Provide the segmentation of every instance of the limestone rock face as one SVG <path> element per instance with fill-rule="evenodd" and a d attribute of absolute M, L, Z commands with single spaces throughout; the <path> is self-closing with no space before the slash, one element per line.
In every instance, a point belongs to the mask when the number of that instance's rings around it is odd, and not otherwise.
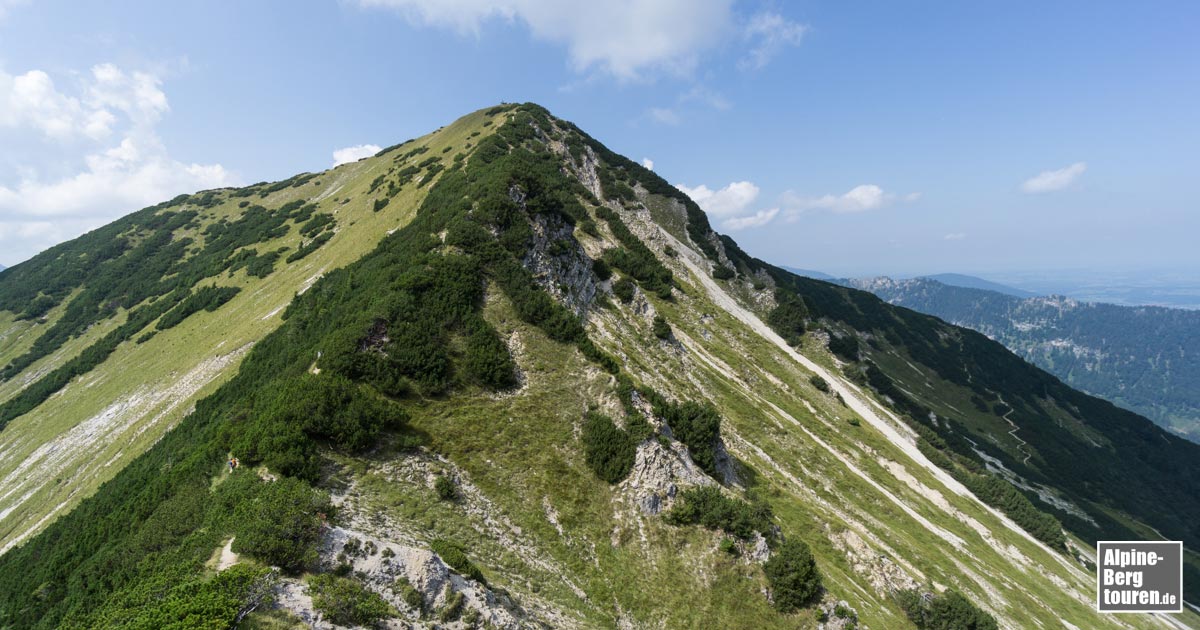
<path fill-rule="evenodd" d="M 680 488 L 716 484 L 693 462 L 683 445 L 673 442 L 668 447 L 653 438 L 638 445 L 634 466 L 630 474 L 619 486 L 622 493 L 630 495 L 644 514 L 653 515 L 668 509 L 672 506 Z"/>
<path fill-rule="evenodd" d="M 585 316 L 590 306 L 596 298 L 601 282 L 593 271 L 592 261 L 574 237 L 574 227 L 557 215 L 537 214 L 532 217 L 533 242 L 522 263 L 533 275 L 540 287 L 579 316 Z M 514 187 L 509 190 L 509 198 L 525 209 L 525 194 L 518 188 Z"/>
<path fill-rule="evenodd" d="M 329 569 L 345 562 L 368 589 L 378 594 L 403 615 L 403 619 L 391 619 L 384 622 L 385 627 L 406 628 L 422 621 L 422 612 L 406 601 L 397 583 L 406 581 L 421 595 L 425 616 L 446 606 L 452 597 L 461 593 L 463 611 L 474 611 L 480 621 L 494 628 L 515 629 L 537 625 L 524 619 L 520 608 L 506 595 L 498 595 L 486 586 L 456 573 L 436 554 L 428 549 L 408 546 L 382 540 L 340 527 L 333 527 L 327 531 L 321 550 L 322 563 Z M 322 614 L 316 610 L 305 586 L 295 580 L 284 580 L 276 591 L 276 605 L 288 610 L 314 629 L 331 630 L 340 627 L 323 619 Z M 467 627 L 459 622 L 437 625 L 444 628 Z"/>

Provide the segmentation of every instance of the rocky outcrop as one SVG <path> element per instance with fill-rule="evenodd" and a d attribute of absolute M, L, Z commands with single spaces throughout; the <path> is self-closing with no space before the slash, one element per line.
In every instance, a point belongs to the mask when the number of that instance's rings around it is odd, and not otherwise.
<path fill-rule="evenodd" d="M 818 630 L 854 630 L 859 627 L 857 611 L 844 600 L 839 600 L 826 593 L 819 604 L 818 609 L 822 620 L 818 626 Z"/>
<path fill-rule="evenodd" d="M 654 515 L 671 508 L 681 488 L 716 484 L 693 462 L 684 445 L 672 441 L 668 445 L 651 438 L 638 445 L 634 466 L 628 477 L 619 484 L 618 489 L 620 494 L 630 498 L 643 514 Z"/>
<path fill-rule="evenodd" d="M 321 549 L 322 563 L 327 570 L 337 569 L 353 576 L 389 603 L 403 617 L 386 621 L 383 625 L 390 628 L 428 627 L 449 628 L 467 628 L 477 624 L 502 629 L 541 627 L 538 623 L 525 619 L 521 608 L 505 594 L 499 594 L 480 583 L 456 573 L 436 554 L 430 550 L 393 543 L 339 527 L 327 530 Z M 276 605 L 289 611 L 310 627 L 319 630 L 332 630 L 340 627 L 324 619 L 320 611 L 316 610 L 305 586 L 296 580 L 284 580 L 276 590 Z M 452 601 L 461 606 L 460 621 L 434 623 L 436 612 L 447 607 Z M 419 595 L 419 605 L 413 592 Z M 472 618 L 468 625 L 464 618 Z"/>
<path fill-rule="evenodd" d="M 533 274 L 538 285 L 558 301 L 579 316 L 584 316 L 599 292 L 600 281 L 593 271 L 593 263 L 574 236 L 574 227 L 560 216 L 551 214 L 537 214 L 531 216 L 532 242 L 521 263 Z M 515 186 L 509 190 L 509 197 L 524 209 L 525 193 Z"/>
<path fill-rule="evenodd" d="M 743 484 L 739 472 L 739 465 L 736 460 L 728 451 L 723 441 L 719 437 L 714 448 L 714 458 L 716 470 L 721 477 L 723 484 L 727 486 L 742 486 Z"/>
<path fill-rule="evenodd" d="M 917 587 L 918 583 L 907 570 L 899 565 L 886 554 L 875 551 L 858 533 L 848 529 L 832 535 L 830 539 L 834 546 L 844 552 L 854 572 L 864 577 L 878 593 L 887 595 L 902 590 L 909 590 Z"/>

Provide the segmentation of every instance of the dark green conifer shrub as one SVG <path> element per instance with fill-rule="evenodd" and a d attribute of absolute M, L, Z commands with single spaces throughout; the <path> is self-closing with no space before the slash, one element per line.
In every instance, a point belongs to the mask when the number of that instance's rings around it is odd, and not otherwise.
<path fill-rule="evenodd" d="M 655 413 L 669 425 L 675 438 L 686 445 L 695 463 L 712 476 L 717 476 L 715 451 L 720 434 L 720 417 L 715 408 L 708 404 L 689 401 L 679 404 L 669 402 L 664 399 L 654 402 Z"/>
<path fill-rule="evenodd" d="M 656 338 L 663 340 L 668 340 L 672 334 L 672 330 L 668 322 L 660 315 L 656 315 L 653 321 L 652 330 Z"/>
<path fill-rule="evenodd" d="M 951 590 L 927 598 L 917 589 L 896 592 L 896 601 L 919 630 L 996 630 L 998 626 L 994 617 L 979 608 L 957 591 Z"/>
<path fill-rule="evenodd" d="M 319 514 L 331 512 L 332 507 L 327 495 L 294 478 L 280 477 L 276 482 L 258 484 L 252 497 L 237 504 L 234 519 L 235 537 L 232 548 L 236 552 L 245 554 L 293 573 L 302 571 L 314 565 L 317 559 L 317 546 L 323 524 Z"/>
<path fill-rule="evenodd" d="M 439 475 L 435 481 L 435 491 L 439 499 L 446 501 L 452 501 L 456 499 L 458 495 L 457 487 L 450 477 L 443 475 Z"/>
<path fill-rule="evenodd" d="M 463 576 L 477 581 L 486 585 L 486 580 L 482 572 L 468 557 L 463 547 L 459 543 L 444 539 L 436 539 L 430 543 L 431 549 L 451 568 Z"/>
<path fill-rule="evenodd" d="M 802 541 L 794 539 L 788 539 L 776 550 L 764 565 L 764 572 L 771 586 L 774 605 L 782 612 L 792 612 L 809 604 L 818 596 L 821 590 L 821 576 L 808 545 Z"/>
<path fill-rule="evenodd" d="M 585 450 L 585 458 L 590 468 L 602 479 L 611 484 L 617 483 L 626 477 L 632 469 L 635 459 L 636 444 L 629 434 L 615 425 L 613 421 L 605 415 L 595 412 L 587 412 L 582 429 L 582 439 Z"/>
<path fill-rule="evenodd" d="M 727 280 L 732 278 L 736 275 L 734 271 L 723 265 L 718 264 L 713 267 L 712 276 L 713 278 L 719 280 Z"/>
<path fill-rule="evenodd" d="M 608 280 L 612 275 L 611 269 L 603 259 L 597 259 L 593 261 L 593 271 L 598 278 L 602 281 Z"/>
<path fill-rule="evenodd" d="M 806 330 L 806 323 L 808 312 L 801 298 L 789 292 L 783 291 L 776 291 L 776 298 L 777 305 L 768 314 L 767 323 L 791 345 L 799 345 Z M 833 339 L 830 347 L 833 352 Z"/>
<path fill-rule="evenodd" d="M 634 294 L 634 286 L 631 280 L 627 277 L 623 277 L 612 284 L 612 288 L 614 295 L 624 303 L 629 303 L 633 300 Z"/>
<path fill-rule="evenodd" d="M 314 607 L 324 613 L 325 618 L 336 624 L 348 626 L 369 626 L 383 619 L 395 616 L 395 612 L 380 595 L 371 591 L 354 579 L 326 574 L 312 576 L 308 581 L 309 593 L 313 600 Z"/>
<path fill-rule="evenodd" d="M 674 507 L 664 515 L 666 522 L 675 525 L 699 525 L 708 529 L 719 530 L 744 540 L 749 539 L 757 532 L 769 537 L 771 531 L 773 514 L 769 505 L 759 500 L 749 502 L 726 496 L 717 486 L 702 486 L 682 491 Z"/>

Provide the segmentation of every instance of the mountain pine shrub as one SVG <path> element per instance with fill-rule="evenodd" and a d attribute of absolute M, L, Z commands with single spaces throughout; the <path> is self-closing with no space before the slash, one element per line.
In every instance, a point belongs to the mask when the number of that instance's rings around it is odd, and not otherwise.
<path fill-rule="evenodd" d="M 582 439 L 584 446 L 586 462 L 596 475 L 610 484 L 615 484 L 624 479 L 632 469 L 636 453 L 636 443 L 626 431 L 616 426 L 610 418 L 597 412 L 587 412 L 582 429 Z"/>
<path fill-rule="evenodd" d="M 785 613 L 792 612 L 809 604 L 818 596 L 821 590 L 821 576 L 810 549 L 806 543 L 797 539 L 791 539 L 784 542 L 766 562 L 763 568 L 771 587 L 775 607 Z"/>

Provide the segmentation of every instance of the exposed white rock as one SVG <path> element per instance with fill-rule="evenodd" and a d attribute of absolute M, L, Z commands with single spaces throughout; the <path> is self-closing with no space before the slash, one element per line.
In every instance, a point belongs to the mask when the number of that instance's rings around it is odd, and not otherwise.
<path fill-rule="evenodd" d="M 627 478 L 617 486 L 618 495 L 630 498 L 644 514 L 653 515 L 671 507 L 681 488 L 716 484 L 692 460 L 685 447 L 677 442 L 672 442 L 667 446 L 654 439 L 649 439 L 638 445 L 633 469 Z"/>

